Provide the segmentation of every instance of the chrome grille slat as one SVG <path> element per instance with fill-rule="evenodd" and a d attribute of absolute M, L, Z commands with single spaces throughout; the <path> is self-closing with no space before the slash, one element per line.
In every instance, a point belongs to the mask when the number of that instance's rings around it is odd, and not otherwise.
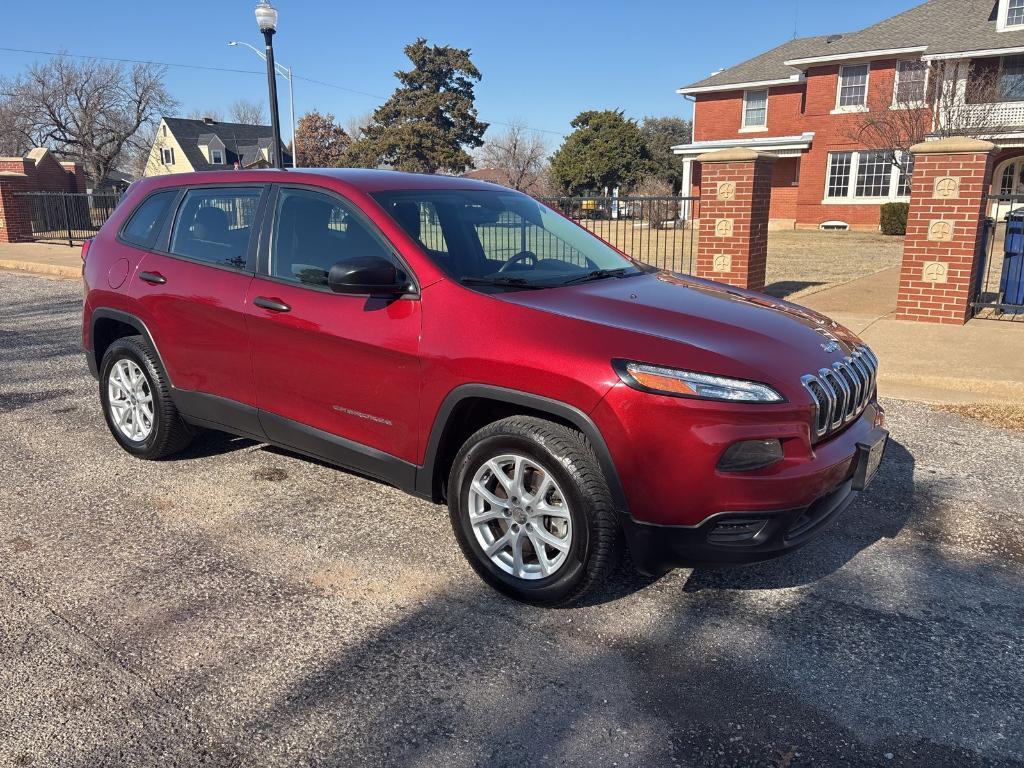
<path fill-rule="evenodd" d="M 867 346 L 861 346 L 851 351 L 850 355 L 815 373 L 804 375 L 801 379 L 801 384 L 811 397 L 815 411 L 815 422 L 814 427 L 817 437 L 822 437 L 852 421 L 860 415 L 871 400 L 876 390 L 878 359 Z"/>

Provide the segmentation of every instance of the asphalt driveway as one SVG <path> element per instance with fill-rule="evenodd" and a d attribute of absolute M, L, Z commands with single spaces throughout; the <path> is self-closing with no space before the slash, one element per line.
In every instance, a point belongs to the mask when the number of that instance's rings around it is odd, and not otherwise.
<path fill-rule="evenodd" d="M 904 401 L 886 402 L 894 439 L 880 477 L 831 530 L 801 551 L 776 561 L 733 571 L 677 571 L 654 582 L 624 573 L 586 608 L 546 611 L 511 603 L 482 586 L 458 554 L 444 510 L 383 486 L 249 441 L 207 433 L 179 460 L 145 464 L 120 451 L 107 433 L 79 347 L 80 287 L 73 283 L 0 273 L 0 766 L 182 765 L 634 766 L 711 765 L 1024 765 L 1024 437 Z"/>

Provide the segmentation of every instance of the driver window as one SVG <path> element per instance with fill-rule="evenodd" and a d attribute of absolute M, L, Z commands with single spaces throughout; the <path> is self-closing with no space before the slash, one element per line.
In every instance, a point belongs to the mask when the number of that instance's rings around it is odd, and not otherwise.
<path fill-rule="evenodd" d="M 327 287 L 330 267 L 346 257 L 373 255 L 392 261 L 392 255 L 382 242 L 353 212 L 351 207 L 332 196 L 310 190 L 283 188 L 278 196 L 275 221 L 270 250 L 270 275 L 303 284 Z"/>

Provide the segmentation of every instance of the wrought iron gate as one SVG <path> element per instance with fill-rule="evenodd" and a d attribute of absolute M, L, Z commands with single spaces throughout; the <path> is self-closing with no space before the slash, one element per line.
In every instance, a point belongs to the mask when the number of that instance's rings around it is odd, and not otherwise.
<path fill-rule="evenodd" d="M 120 196 L 115 193 L 26 192 L 17 194 L 29 204 L 33 239 L 39 241 L 67 241 L 69 246 L 94 235 L 114 210 Z"/>
<path fill-rule="evenodd" d="M 986 215 L 984 235 L 980 242 L 981 251 L 971 302 L 973 317 L 979 317 L 1024 322 L 1024 195 L 988 195 L 986 199 Z"/>

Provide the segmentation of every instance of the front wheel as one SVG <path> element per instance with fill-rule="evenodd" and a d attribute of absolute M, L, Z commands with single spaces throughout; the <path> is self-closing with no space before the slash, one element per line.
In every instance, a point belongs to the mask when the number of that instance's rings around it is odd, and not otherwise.
<path fill-rule="evenodd" d="M 573 603 L 600 584 L 619 561 L 621 547 L 618 522 L 607 484 L 590 445 L 580 433 L 562 425 L 531 417 L 511 417 L 488 425 L 469 438 L 453 463 L 448 486 L 448 503 L 455 535 L 470 564 L 485 581 L 509 596 L 531 604 L 551 606 Z"/>

